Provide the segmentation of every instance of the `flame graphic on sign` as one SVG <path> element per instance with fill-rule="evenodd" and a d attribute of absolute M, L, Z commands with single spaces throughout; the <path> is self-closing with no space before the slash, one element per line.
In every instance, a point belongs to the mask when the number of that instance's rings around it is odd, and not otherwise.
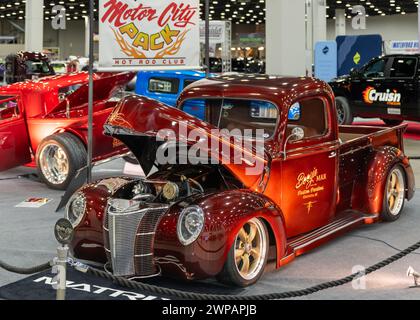
<path fill-rule="evenodd" d="M 121 49 L 121 51 L 129 57 L 140 59 L 147 59 L 146 53 L 140 50 L 127 42 L 121 34 L 117 31 L 111 28 L 115 36 L 117 42 Z M 152 58 L 157 59 L 163 59 L 168 56 L 173 56 L 177 54 L 181 48 L 187 34 L 191 30 L 185 30 L 181 32 L 174 42 L 168 47 L 156 53 L 156 55 Z"/>
<path fill-rule="evenodd" d="M 365 91 L 363 93 L 363 98 L 364 102 L 369 104 L 373 104 L 373 102 L 370 98 L 370 92 L 376 89 L 372 87 L 367 87 Z"/>

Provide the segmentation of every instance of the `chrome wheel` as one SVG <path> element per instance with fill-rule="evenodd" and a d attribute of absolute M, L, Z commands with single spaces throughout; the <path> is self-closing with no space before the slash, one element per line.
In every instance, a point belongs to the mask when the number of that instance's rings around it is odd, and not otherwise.
<path fill-rule="evenodd" d="M 405 194 L 405 184 L 403 174 L 399 168 L 395 168 L 389 176 L 387 183 L 387 200 L 389 212 L 391 215 L 395 216 L 399 215 L 402 209 L 404 204 Z"/>
<path fill-rule="evenodd" d="M 267 237 L 263 223 L 257 219 L 252 219 L 245 224 L 239 232 L 236 238 L 234 246 L 234 251 L 235 263 L 237 270 L 242 278 L 246 280 L 251 280 L 258 276 L 265 264 L 267 241 Z"/>
<path fill-rule="evenodd" d="M 67 155 L 63 149 L 57 144 L 51 143 L 44 146 L 40 152 L 39 157 L 39 163 L 41 171 L 47 181 L 53 184 L 57 185 L 61 184 L 65 182 L 69 174 L 69 161 Z"/>

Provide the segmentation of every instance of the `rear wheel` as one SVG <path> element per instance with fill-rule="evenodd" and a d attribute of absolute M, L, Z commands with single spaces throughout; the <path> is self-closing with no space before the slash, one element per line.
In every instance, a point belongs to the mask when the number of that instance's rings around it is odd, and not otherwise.
<path fill-rule="evenodd" d="M 390 222 L 395 221 L 400 217 L 404 207 L 405 201 L 405 194 L 406 186 L 405 175 L 401 166 L 397 165 L 396 164 L 390 172 L 388 176 L 385 188 L 384 197 L 383 210 L 381 216 L 384 221 Z"/>
<path fill-rule="evenodd" d="M 244 287 L 251 285 L 257 282 L 263 273 L 267 262 L 269 245 L 269 240 L 267 230 L 265 224 L 260 220 L 255 218 L 248 221 L 240 230 L 236 236 L 234 244 L 230 250 L 223 270 L 218 276 L 219 281 L 226 284 Z"/>
<path fill-rule="evenodd" d="M 386 125 L 391 126 L 397 126 L 403 123 L 403 120 L 386 119 L 382 119 L 382 120 Z"/>
<path fill-rule="evenodd" d="M 353 123 L 354 118 L 347 98 L 341 96 L 337 96 L 339 97 L 336 97 L 336 104 L 337 114 L 338 124 L 341 125 L 349 125 Z"/>
<path fill-rule="evenodd" d="M 50 188 L 58 190 L 65 190 L 78 170 L 87 165 L 87 152 L 82 142 L 76 137 L 69 133 L 61 133 L 47 137 L 39 146 L 37 151 L 36 160 L 38 170 L 38 174 L 42 181 Z"/>

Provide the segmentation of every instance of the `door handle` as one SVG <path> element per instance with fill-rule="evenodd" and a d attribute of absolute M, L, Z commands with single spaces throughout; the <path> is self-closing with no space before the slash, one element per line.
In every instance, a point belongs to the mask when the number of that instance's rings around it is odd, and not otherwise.
<path fill-rule="evenodd" d="M 328 157 L 331 158 L 335 158 L 337 155 L 338 154 L 334 151 L 330 153 Z"/>

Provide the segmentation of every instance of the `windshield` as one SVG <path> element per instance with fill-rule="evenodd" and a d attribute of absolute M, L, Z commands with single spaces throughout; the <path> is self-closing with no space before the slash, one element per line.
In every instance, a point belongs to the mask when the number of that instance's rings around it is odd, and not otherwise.
<path fill-rule="evenodd" d="M 255 138 L 259 138 L 270 139 L 274 134 L 276 129 L 279 112 L 277 107 L 273 103 L 257 100 L 231 99 L 192 99 L 184 102 L 180 109 L 185 112 L 194 115 L 202 120 L 211 124 L 220 129 L 226 129 L 230 131 L 234 130 L 244 136 Z"/>
<path fill-rule="evenodd" d="M 48 62 L 44 61 L 34 61 L 28 60 L 26 61 L 25 62 L 26 68 L 28 73 L 47 74 L 51 73 L 50 72 L 50 70 Z"/>

